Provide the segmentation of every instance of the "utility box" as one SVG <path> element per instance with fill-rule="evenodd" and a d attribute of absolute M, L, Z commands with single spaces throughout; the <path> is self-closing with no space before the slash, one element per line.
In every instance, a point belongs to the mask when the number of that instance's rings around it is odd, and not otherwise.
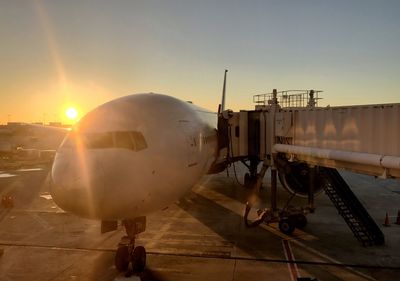
<path fill-rule="evenodd" d="M 228 131 L 230 142 L 230 157 L 235 158 L 248 157 L 248 111 L 241 111 L 239 112 L 234 112 L 232 117 L 229 120 L 229 131 Z"/>

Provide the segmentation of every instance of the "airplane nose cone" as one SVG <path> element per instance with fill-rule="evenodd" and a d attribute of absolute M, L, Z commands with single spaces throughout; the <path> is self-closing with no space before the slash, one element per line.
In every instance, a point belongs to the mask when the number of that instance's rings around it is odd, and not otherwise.
<path fill-rule="evenodd" d="M 57 153 L 52 169 L 52 177 L 51 194 L 56 204 L 64 210 L 83 217 L 92 218 L 97 218 L 101 204 L 102 184 L 102 170 L 99 162 L 95 157 L 87 155 L 80 155 L 75 152 L 65 152 Z"/>

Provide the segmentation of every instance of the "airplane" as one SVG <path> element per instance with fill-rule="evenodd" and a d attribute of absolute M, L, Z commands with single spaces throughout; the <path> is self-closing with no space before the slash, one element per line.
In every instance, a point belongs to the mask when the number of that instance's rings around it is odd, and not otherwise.
<path fill-rule="evenodd" d="M 218 172 L 226 168 L 218 162 L 218 146 L 217 125 L 218 113 L 209 111 L 173 97 L 154 93 L 130 95 L 116 99 L 99 106 L 82 118 L 68 134 L 56 152 L 51 174 L 52 178 L 51 193 L 55 203 L 64 210 L 82 217 L 102 220 L 102 232 L 116 230 L 118 220 L 123 222 L 127 236 L 122 238 L 115 255 L 115 265 L 118 271 L 126 271 L 131 263 L 134 271 L 142 271 L 146 263 L 146 252 L 144 247 L 140 246 L 135 247 L 135 236 L 146 229 L 146 215 L 165 208 L 178 200 L 199 181 L 202 176 L 208 173 Z"/>
<path fill-rule="evenodd" d="M 51 173 L 52 182 L 50 190 L 54 202 L 66 211 L 82 217 L 101 220 L 101 233 L 117 230 L 119 220 L 124 226 L 126 233 L 119 244 L 115 256 L 115 267 L 121 272 L 126 271 L 131 263 L 134 271 L 139 272 L 144 270 L 146 263 L 146 249 L 142 246 L 135 246 L 135 236 L 146 229 L 146 216 L 156 211 L 164 209 L 184 196 L 204 175 L 222 172 L 227 168 L 229 151 L 228 126 L 229 110 L 225 110 L 226 69 L 225 71 L 222 100 L 217 112 L 212 112 L 185 101 L 170 96 L 152 93 L 136 94 L 115 99 L 97 107 L 82 118 L 67 135 L 56 152 Z M 266 213 L 262 212 L 257 220 L 249 223 L 247 219 L 250 204 L 246 204 L 245 221 L 247 226 L 256 226 L 263 222 Z M 258 191 L 263 177 L 252 177 L 254 191 Z M 267 166 L 263 165 L 261 174 L 265 173 Z M 249 165 L 257 170 L 257 165 Z M 246 173 L 245 180 L 250 175 Z"/>
<path fill-rule="evenodd" d="M 303 161 L 295 161 L 281 152 L 264 156 L 263 166 L 258 174 L 258 165 L 261 161 L 260 157 L 249 154 L 235 155 L 232 150 L 231 124 L 227 120 L 235 115 L 225 108 L 226 69 L 225 71 L 222 101 L 217 112 L 212 112 L 185 101 L 170 96 L 153 93 L 135 94 L 115 99 L 99 106 L 84 116 L 67 135 L 56 152 L 51 173 L 52 182 L 50 190 L 54 202 L 66 211 L 82 217 L 101 220 L 101 233 L 117 230 L 119 220 L 125 228 L 126 234 L 118 245 L 115 257 L 115 266 L 118 271 L 126 271 L 131 263 L 133 271 L 139 272 L 144 270 L 146 263 L 146 251 L 144 247 L 135 245 L 136 235 L 146 230 L 146 216 L 156 211 L 162 210 L 183 197 L 204 175 L 222 172 L 231 162 L 242 161 L 250 172 L 244 175 L 245 185 L 253 188 L 253 193 L 246 204 L 244 218 L 246 226 L 254 227 L 264 222 L 278 222 L 281 232 L 290 235 L 295 228 L 303 228 L 307 223 L 305 213 L 314 211 L 314 195 L 318 195 L 326 187 L 332 192 L 338 189 L 347 194 L 340 199 L 349 206 L 357 206 L 357 216 L 349 218 L 342 215 L 354 233 L 353 225 L 362 221 L 362 225 L 371 236 L 367 241 L 357 238 L 363 243 L 382 245 L 384 241 L 384 235 L 338 173 L 334 168 L 313 166 Z M 271 172 L 271 208 L 257 211 L 259 219 L 249 222 L 248 215 L 253 203 L 251 198 L 256 197 L 269 165 L 275 165 Z M 276 181 L 277 171 L 282 186 L 292 195 L 287 204 L 295 195 L 308 199 L 308 209 L 285 208 L 279 211 L 276 207 Z M 275 89 L 271 106 L 273 113 L 278 103 Z M 235 126 L 234 131 L 236 137 L 240 136 L 240 126 Z M 314 90 L 309 90 L 309 101 L 313 99 Z M 331 198 L 337 208 L 338 201 Z"/>

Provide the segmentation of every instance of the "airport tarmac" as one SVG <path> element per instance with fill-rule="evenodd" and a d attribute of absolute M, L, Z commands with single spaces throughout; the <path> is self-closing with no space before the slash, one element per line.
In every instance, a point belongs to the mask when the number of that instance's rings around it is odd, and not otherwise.
<path fill-rule="evenodd" d="M 355 238 L 328 198 L 323 194 L 316 198 L 316 213 L 308 216 L 309 223 L 303 231 L 296 230 L 293 236 L 287 236 L 279 232 L 275 224 L 249 228 L 244 227 L 242 214 L 249 191 L 239 185 L 234 178 L 232 168 L 229 179 L 225 173 L 207 176 L 181 200 L 167 209 L 148 216 L 147 230 L 137 238 L 137 245 L 144 245 L 148 252 L 146 270 L 138 276 L 119 274 L 114 267 L 114 252 L 120 239 L 124 234 L 123 229 L 101 235 L 99 222 L 79 218 L 64 212 L 55 205 L 48 191 L 48 166 L 39 166 L 34 169 L 0 172 L 0 195 L 12 195 L 14 207 L 10 209 L 0 207 L 0 280 L 165 280 L 294 280 L 298 277 L 312 277 L 318 280 L 397 280 L 400 273 L 400 225 L 393 224 L 400 208 L 400 181 L 392 180 L 386 181 L 367 176 L 342 172 L 343 176 L 380 227 L 387 211 L 390 215 L 391 227 L 381 227 L 385 234 L 386 246 L 363 247 Z M 280 188 L 279 195 L 281 207 L 290 196 Z M 262 190 L 262 198 L 268 203 L 268 188 Z M 296 198 L 292 205 L 305 205 L 306 201 Z M 238 176 L 241 180 L 245 170 L 237 165 Z M 264 181 L 265 188 L 269 186 L 269 174 Z"/>

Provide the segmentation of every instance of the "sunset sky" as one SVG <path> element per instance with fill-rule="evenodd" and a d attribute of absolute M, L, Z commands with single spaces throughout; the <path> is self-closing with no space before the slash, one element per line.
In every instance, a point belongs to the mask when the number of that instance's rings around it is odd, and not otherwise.
<path fill-rule="evenodd" d="M 227 90 L 227 107 L 235 110 L 253 108 L 252 95 L 277 89 L 324 89 L 322 105 L 339 105 L 400 102 L 400 1 L 309 1 L 225 0 L 205 1 L 175 0 L 111 1 L 89 0 L 0 0 L 0 124 L 9 121 L 67 121 L 64 113 L 68 107 L 76 107 L 80 116 L 97 105 L 117 97 L 140 92 L 156 92 L 168 94 L 216 111 L 220 99 L 224 69 L 229 68 Z"/>

